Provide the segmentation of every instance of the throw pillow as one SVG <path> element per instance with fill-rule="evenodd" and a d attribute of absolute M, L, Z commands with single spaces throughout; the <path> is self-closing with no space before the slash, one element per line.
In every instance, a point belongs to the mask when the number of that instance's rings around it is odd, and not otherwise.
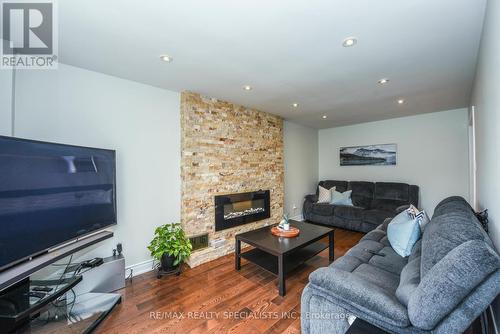
<path fill-rule="evenodd" d="M 425 226 L 430 220 L 427 214 L 424 210 L 420 211 L 413 205 L 409 205 L 411 206 L 406 210 L 411 217 L 417 220 L 420 226 L 422 233 L 425 227 Z"/>
<path fill-rule="evenodd" d="M 351 198 L 352 190 L 349 190 L 342 193 L 335 190 L 335 188 L 332 188 L 331 193 L 331 199 L 330 204 L 341 205 L 353 206 L 353 204 Z"/>
<path fill-rule="evenodd" d="M 423 210 L 419 212 L 419 213 L 416 217 L 417 220 L 420 226 L 421 231 L 423 232 L 425 228 L 425 227 L 430 221 L 430 220 L 427 214 L 424 210 Z"/>
<path fill-rule="evenodd" d="M 405 210 L 392 219 L 387 228 L 387 236 L 391 246 L 397 254 L 403 257 L 407 257 L 409 256 L 414 245 L 419 239 L 421 235 L 420 226 L 417 219 L 414 218 Z"/>
<path fill-rule="evenodd" d="M 412 204 L 411 203 L 408 209 L 406 209 L 406 210 L 408 214 L 409 215 L 413 217 L 414 218 L 419 212 L 419 210 Z"/>
<path fill-rule="evenodd" d="M 321 186 L 319 186 L 318 202 L 316 203 L 330 203 L 331 201 L 332 194 L 332 190 L 335 190 L 335 186 L 331 189 L 327 189 Z"/>

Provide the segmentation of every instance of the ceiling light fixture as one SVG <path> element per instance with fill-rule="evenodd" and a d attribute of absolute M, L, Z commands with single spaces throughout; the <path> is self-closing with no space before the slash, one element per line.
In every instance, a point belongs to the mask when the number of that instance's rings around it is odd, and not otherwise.
<path fill-rule="evenodd" d="M 173 58 L 168 55 L 162 55 L 161 54 L 160 59 L 166 62 L 172 62 Z"/>
<path fill-rule="evenodd" d="M 398 102 L 396 103 L 400 104 L 404 104 L 405 100 L 404 99 L 400 99 L 396 101 Z"/>
<path fill-rule="evenodd" d="M 387 84 L 389 81 L 389 79 L 385 78 L 383 78 L 377 81 L 379 82 L 377 83 L 382 84 Z"/>
<path fill-rule="evenodd" d="M 253 90 L 252 89 L 252 87 L 248 85 L 244 85 L 246 86 L 243 86 L 243 89 L 247 91 Z"/>
<path fill-rule="evenodd" d="M 300 105 L 298 103 L 294 103 L 293 102 L 292 107 L 296 108 Z"/>
<path fill-rule="evenodd" d="M 325 119 L 327 118 L 327 115 L 323 115 L 322 118 Z"/>
<path fill-rule="evenodd" d="M 345 39 L 344 39 L 342 43 L 342 46 L 345 47 L 351 47 L 357 44 L 357 39 L 354 37 L 349 37 Z"/>

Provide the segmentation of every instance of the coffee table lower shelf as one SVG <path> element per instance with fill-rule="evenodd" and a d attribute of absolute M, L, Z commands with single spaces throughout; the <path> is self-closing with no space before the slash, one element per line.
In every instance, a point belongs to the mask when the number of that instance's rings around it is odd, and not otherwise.
<path fill-rule="evenodd" d="M 300 234 L 294 238 L 275 237 L 271 232 L 272 227 L 277 225 L 266 226 L 250 231 L 235 235 L 235 270 L 239 271 L 241 268 L 241 260 L 242 258 L 254 264 L 276 276 L 278 280 L 278 290 L 280 296 L 285 296 L 286 292 L 286 277 L 295 269 L 305 262 L 328 248 L 328 259 L 330 263 L 334 261 L 334 229 L 323 227 L 311 224 L 306 222 L 290 220 L 290 225 L 300 230 Z M 242 253 L 241 244 L 243 243 L 253 247 L 249 250 L 245 249 Z M 328 243 L 323 242 L 323 238 L 328 238 Z"/>
<path fill-rule="evenodd" d="M 317 242 L 291 253 L 286 255 L 284 261 L 284 272 L 289 273 L 308 260 L 328 248 L 328 244 Z M 248 251 L 240 253 L 240 257 L 245 259 L 255 264 L 274 275 L 278 276 L 278 257 L 259 249 L 255 248 Z"/>

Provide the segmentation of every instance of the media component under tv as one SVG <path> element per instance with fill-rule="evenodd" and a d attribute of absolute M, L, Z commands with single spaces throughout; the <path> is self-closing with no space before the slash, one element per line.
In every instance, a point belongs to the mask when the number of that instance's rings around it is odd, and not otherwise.
<path fill-rule="evenodd" d="M 116 223 L 115 151 L 36 141 L 0 136 L 0 271 L 33 257 L 46 252 L 54 247 L 78 238 Z"/>

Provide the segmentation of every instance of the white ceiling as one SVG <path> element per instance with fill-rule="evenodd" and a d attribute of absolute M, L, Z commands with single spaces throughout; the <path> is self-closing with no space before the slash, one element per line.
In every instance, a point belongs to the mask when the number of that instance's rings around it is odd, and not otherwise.
<path fill-rule="evenodd" d="M 276 114 L 296 122 L 318 128 L 330 127 L 463 107 L 468 105 L 482 26 L 485 0 L 280 0 L 254 1 L 231 0 L 180 0 L 176 1 L 156 0 L 60 0 L 59 5 L 60 62 L 176 91 L 190 90 Z M 342 48 L 342 39 L 356 35 L 359 44 L 350 48 Z M 159 60 L 160 54 L 168 54 L 175 59 L 171 64 Z M 376 81 L 384 77 L 390 78 L 389 84 L 381 86 Z M 407 101 L 401 107 L 395 101 L 401 97 Z M 254 88 L 248 92 L 241 87 L 248 84 Z M 293 102 L 301 104 L 296 110 L 290 106 Z"/>

